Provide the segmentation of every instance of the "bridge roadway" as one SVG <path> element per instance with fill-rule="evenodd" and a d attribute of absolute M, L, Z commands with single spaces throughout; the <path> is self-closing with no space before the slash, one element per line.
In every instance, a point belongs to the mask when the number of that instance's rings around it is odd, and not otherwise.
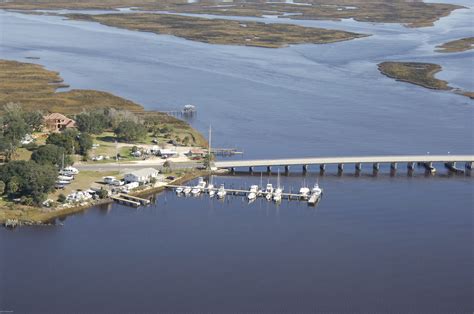
<path fill-rule="evenodd" d="M 295 165 L 301 165 L 304 167 L 311 165 L 319 165 L 336 164 L 340 166 L 347 164 L 355 164 L 356 166 L 362 164 L 372 164 L 377 165 L 381 163 L 386 163 L 391 164 L 396 167 L 396 163 L 405 163 L 409 164 L 418 163 L 436 163 L 434 162 L 448 163 L 465 162 L 468 167 L 472 167 L 472 163 L 474 162 L 474 155 L 395 155 L 391 156 L 377 156 L 331 157 L 305 158 L 266 159 L 254 160 L 242 160 L 220 161 L 215 161 L 214 166 L 219 169 L 231 169 L 243 167 L 262 167 L 283 166 L 287 167 Z"/>

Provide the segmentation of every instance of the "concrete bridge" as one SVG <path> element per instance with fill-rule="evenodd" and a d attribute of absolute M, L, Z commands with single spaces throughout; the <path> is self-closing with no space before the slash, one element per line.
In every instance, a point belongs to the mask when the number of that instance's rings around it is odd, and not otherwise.
<path fill-rule="evenodd" d="M 285 167 L 285 172 L 289 172 L 290 166 L 302 166 L 303 172 L 307 172 L 309 165 L 319 165 L 321 171 L 324 171 L 326 166 L 333 164 L 338 166 L 339 171 L 342 171 L 345 164 L 353 164 L 356 170 L 361 170 L 363 164 L 370 164 L 374 170 L 378 170 L 381 164 L 390 164 L 391 169 L 396 170 L 399 163 L 406 164 L 408 169 L 413 170 L 415 163 L 423 165 L 427 170 L 434 171 L 433 163 L 444 163 L 447 168 L 454 170 L 461 170 L 456 167 L 456 163 L 464 163 L 466 170 L 471 170 L 474 159 L 474 155 L 394 155 L 392 156 L 371 156 L 329 157 L 307 158 L 264 159 L 258 160 L 243 160 L 221 161 L 215 161 L 214 166 L 219 169 L 228 169 L 235 172 L 235 168 L 248 168 L 251 173 L 255 167 L 266 167 L 268 172 L 271 172 L 271 167 Z"/>

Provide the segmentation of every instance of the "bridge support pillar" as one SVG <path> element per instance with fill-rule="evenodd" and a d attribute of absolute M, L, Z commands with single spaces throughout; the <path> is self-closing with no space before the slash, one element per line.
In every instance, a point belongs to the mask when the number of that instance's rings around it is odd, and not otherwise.
<path fill-rule="evenodd" d="M 339 163 L 338 166 L 338 174 L 341 175 L 342 175 L 343 171 L 344 165 L 343 163 Z"/>
<path fill-rule="evenodd" d="M 254 169 L 251 165 L 249 168 L 249 173 L 253 173 L 254 171 Z"/>
<path fill-rule="evenodd" d="M 391 168 L 391 170 L 397 170 L 398 164 L 396 162 L 392 162 L 390 166 Z"/>
<path fill-rule="evenodd" d="M 320 164 L 320 171 L 322 172 L 326 171 L 325 170 L 326 165 L 324 164 Z"/>
<path fill-rule="evenodd" d="M 465 168 L 468 170 L 472 170 L 472 168 L 473 162 L 466 162 L 465 164 Z"/>
<path fill-rule="evenodd" d="M 373 169 L 374 171 L 378 171 L 380 167 L 380 164 L 378 163 L 373 163 Z"/>
<path fill-rule="evenodd" d="M 415 166 L 414 162 L 408 162 L 407 165 L 407 169 L 413 171 Z"/>
<path fill-rule="evenodd" d="M 423 165 L 425 167 L 426 171 L 432 174 L 433 174 L 437 171 L 436 170 L 433 166 L 433 163 L 431 162 L 424 162 Z"/>
<path fill-rule="evenodd" d="M 267 173 L 271 173 L 272 171 L 272 170 L 271 166 L 267 166 Z"/>
<path fill-rule="evenodd" d="M 230 171 L 233 175 L 235 172 L 235 168 L 230 168 Z"/>
<path fill-rule="evenodd" d="M 355 170 L 357 171 L 361 171 L 362 169 L 362 164 L 360 163 L 356 163 L 355 166 Z"/>
<path fill-rule="evenodd" d="M 302 169 L 303 174 L 306 174 L 308 170 L 308 165 L 304 165 L 303 164 Z"/>
<path fill-rule="evenodd" d="M 288 175 L 289 174 L 290 166 L 286 165 L 285 167 L 284 165 L 285 174 Z"/>

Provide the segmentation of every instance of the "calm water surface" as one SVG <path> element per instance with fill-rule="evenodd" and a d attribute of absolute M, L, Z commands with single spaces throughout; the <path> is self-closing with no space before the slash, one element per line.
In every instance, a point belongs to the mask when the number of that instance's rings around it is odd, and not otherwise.
<path fill-rule="evenodd" d="M 237 196 L 222 202 L 205 198 L 177 198 L 171 191 L 158 196 L 155 205 L 137 210 L 115 205 L 108 208 L 93 208 L 82 214 L 67 218 L 60 227 L 26 228 L 0 232 L 0 310 L 53 313 L 76 312 L 188 312 L 192 311 L 221 312 L 241 311 L 282 312 L 472 312 L 473 277 L 472 264 L 473 185 L 471 177 L 446 176 L 440 164 L 440 175 L 407 177 L 403 168 L 394 179 L 382 173 L 377 179 L 367 173 L 357 178 L 348 173 L 341 177 L 329 174 L 319 180 L 325 191 L 324 198 L 315 209 L 298 202 L 284 202 L 279 206 L 261 200 L 250 204 Z M 473 35 L 472 9 L 458 11 L 429 28 L 409 29 L 396 25 L 359 23 L 355 22 L 294 21 L 303 25 L 334 27 L 371 34 L 368 38 L 327 45 L 302 45 L 276 50 L 201 44 L 173 37 L 128 31 L 84 22 L 66 21 L 59 17 L 32 16 L 0 11 L 0 58 L 26 61 L 25 57 L 41 57 L 36 62 L 60 73 L 71 87 L 106 90 L 141 103 L 150 109 L 170 109 L 192 102 L 198 106 L 199 114 L 192 124 L 204 132 L 212 122 L 216 146 L 237 146 L 245 151 L 244 158 L 374 154 L 473 153 L 473 102 L 466 97 L 424 89 L 388 79 L 378 73 L 376 64 L 385 60 L 427 61 L 442 64 L 445 70 L 437 76 L 449 80 L 453 86 L 474 90 L 473 51 L 453 54 L 434 54 L 433 47 L 445 41 Z M 260 182 L 259 175 L 215 178 L 216 182 L 238 187 Z M 304 178 L 295 175 L 281 179 L 286 188 L 299 188 Z M 311 173 L 305 180 L 311 185 L 317 180 Z"/>

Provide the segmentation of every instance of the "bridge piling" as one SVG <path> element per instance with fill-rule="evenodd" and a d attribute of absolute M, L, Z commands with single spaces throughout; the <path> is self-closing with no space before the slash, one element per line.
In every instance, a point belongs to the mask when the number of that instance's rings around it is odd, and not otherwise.
<path fill-rule="evenodd" d="M 271 166 L 267 166 L 267 173 L 270 174 L 271 174 L 272 170 Z"/>
<path fill-rule="evenodd" d="M 472 170 L 472 168 L 473 162 L 466 162 L 465 164 L 465 168 L 468 170 Z"/>
<path fill-rule="evenodd" d="M 397 170 L 397 168 L 398 164 L 396 162 L 392 162 L 390 167 L 391 167 L 392 170 Z"/>
<path fill-rule="evenodd" d="M 306 174 L 308 171 L 308 165 L 304 165 L 303 164 L 302 169 L 303 174 Z"/>
<path fill-rule="evenodd" d="M 343 173 L 344 164 L 343 163 L 339 163 L 338 166 L 338 174 L 340 177 Z"/>
<path fill-rule="evenodd" d="M 251 165 L 249 168 L 249 172 L 251 175 L 254 171 L 254 169 Z"/>
<path fill-rule="evenodd" d="M 287 166 L 284 166 L 285 175 L 288 175 L 290 170 L 290 166 L 286 165 Z"/>

